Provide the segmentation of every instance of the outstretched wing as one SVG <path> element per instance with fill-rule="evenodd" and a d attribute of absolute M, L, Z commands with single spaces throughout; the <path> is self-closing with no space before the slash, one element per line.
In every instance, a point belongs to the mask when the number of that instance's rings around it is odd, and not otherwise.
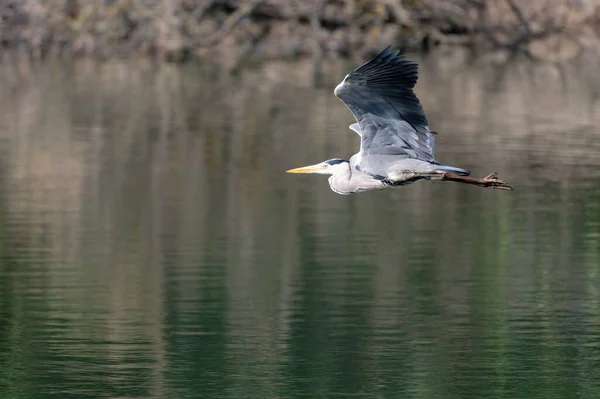
<path fill-rule="evenodd" d="M 413 90 L 418 78 L 418 64 L 398 55 L 398 51 L 391 51 L 389 46 L 373 59 L 349 73 L 335 89 L 334 94 L 343 101 L 352 113 L 359 124 L 361 134 L 360 165 L 363 170 L 369 173 L 369 169 L 375 169 L 376 160 L 386 159 L 390 163 L 392 158 L 412 158 L 434 163 L 435 140 L 429 129 L 427 119 L 419 100 Z"/>

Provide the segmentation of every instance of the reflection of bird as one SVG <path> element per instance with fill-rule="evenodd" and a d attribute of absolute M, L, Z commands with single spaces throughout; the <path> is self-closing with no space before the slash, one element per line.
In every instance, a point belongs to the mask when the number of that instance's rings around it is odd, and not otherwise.
<path fill-rule="evenodd" d="M 348 160 L 333 159 L 314 165 L 288 170 L 287 173 L 315 173 L 331 175 L 329 182 L 332 190 L 339 194 L 347 194 L 376 189 L 406 185 L 419 180 L 440 180 L 453 181 L 504 190 L 513 190 L 494 173 L 482 179 L 469 177 L 470 172 L 461 168 L 439 164 L 434 160 L 435 141 L 434 132 L 429 129 L 428 122 L 419 100 L 413 90 L 418 77 L 418 65 L 398 55 L 398 51 L 391 51 L 389 45 L 385 50 L 370 61 L 351 72 L 335 89 L 334 94 L 344 102 L 358 122 L 349 126 L 361 137 L 360 151 Z"/>

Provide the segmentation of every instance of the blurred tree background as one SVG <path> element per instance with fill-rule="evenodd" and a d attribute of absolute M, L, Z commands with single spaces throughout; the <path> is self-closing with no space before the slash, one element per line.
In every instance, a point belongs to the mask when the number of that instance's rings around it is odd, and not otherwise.
<path fill-rule="evenodd" d="M 600 28 L 600 0 L 274 0 L 52 0 L 0 0 L 1 25 L 0 36 L 3 49 L 16 49 L 29 57 L 42 58 L 52 54 L 61 56 L 86 55 L 102 58 L 150 56 L 176 62 L 196 57 L 251 59 L 286 58 L 310 54 L 328 57 L 338 56 L 364 58 L 387 44 L 393 44 L 405 51 L 430 49 L 437 46 L 466 46 L 480 50 L 504 49 L 521 52 L 536 58 L 563 60 L 576 56 L 584 47 L 598 48 Z"/>

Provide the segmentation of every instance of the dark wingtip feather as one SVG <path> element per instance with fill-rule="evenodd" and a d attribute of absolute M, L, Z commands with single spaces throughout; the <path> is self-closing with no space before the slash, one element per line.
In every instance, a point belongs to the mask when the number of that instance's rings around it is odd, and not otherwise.
<path fill-rule="evenodd" d="M 391 50 L 391 46 L 388 46 L 371 60 L 354 70 L 350 75 L 359 76 L 367 79 L 367 86 L 397 86 L 412 89 L 416 84 L 418 77 L 418 64 L 405 58 L 404 56 L 399 54 L 399 49 Z"/>

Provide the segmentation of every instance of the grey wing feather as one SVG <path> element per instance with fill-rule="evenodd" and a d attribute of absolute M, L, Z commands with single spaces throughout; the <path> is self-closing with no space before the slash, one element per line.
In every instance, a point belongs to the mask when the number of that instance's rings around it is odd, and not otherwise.
<path fill-rule="evenodd" d="M 360 127 L 361 137 L 361 167 L 367 172 L 369 168 L 368 162 L 373 162 L 380 155 L 389 162 L 394 158 L 412 158 L 435 163 L 434 156 L 435 140 L 429 129 L 427 119 L 419 100 L 413 90 L 418 78 L 418 64 L 398 55 L 398 51 L 391 51 L 389 45 L 385 50 L 370 61 L 351 72 L 336 88 L 334 94 L 341 99 L 353 114 Z"/>
<path fill-rule="evenodd" d="M 354 123 L 350 125 L 349 128 L 355 132 L 360 136 L 361 136 L 360 126 L 359 123 Z"/>

